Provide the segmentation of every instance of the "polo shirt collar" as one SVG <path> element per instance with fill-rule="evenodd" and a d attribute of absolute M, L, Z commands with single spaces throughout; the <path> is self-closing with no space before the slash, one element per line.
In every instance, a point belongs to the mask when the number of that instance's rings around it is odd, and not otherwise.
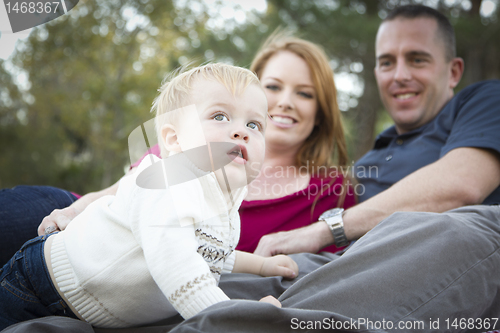
<path fill-rule="evenodd" d="M 405 139 L 409 138 L 413 136 L 421 134 L 424 130 L 430 123 L 424 125 L 409 132 L 400 135 L 398 134 L 394 125 L 385 130 L 379 134 L 376 138 L 375 142 L 374 149 L 378 149 L 383 148 L 388 146 L 392 140 L 400 138 Z"/>

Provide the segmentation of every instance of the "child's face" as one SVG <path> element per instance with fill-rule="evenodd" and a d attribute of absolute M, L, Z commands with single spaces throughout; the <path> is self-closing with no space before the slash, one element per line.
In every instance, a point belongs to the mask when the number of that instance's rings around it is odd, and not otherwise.
<path fill-rule="evenodd" d="M 241 154 L 236 153 L 233 148 L 226 153 L 232 161 L 224 167 L 231 188 L 236 188 L 247 184 L 256 178 L 261 168 L 265 152 L 264 134 L 266 125 L 267 113 L 267 101 L 264 93 L 260 87 L 252 84 L 237 96 L 233 96 L 222 84 L 214 80 L 199 79 L 193 85 L 190 100 L 196 107 L 203 133 L 189 129 L 178 134 L 181 147 L 183 141 L 199 141 L 198 136 L 204 136 L 205 143 L 216 142 L 227 142 L 240 146 Z M 216 174 L 221 184 L 225 181 L 220 170 Z M 186 138 L 185 132 L 194 137 Z"/>

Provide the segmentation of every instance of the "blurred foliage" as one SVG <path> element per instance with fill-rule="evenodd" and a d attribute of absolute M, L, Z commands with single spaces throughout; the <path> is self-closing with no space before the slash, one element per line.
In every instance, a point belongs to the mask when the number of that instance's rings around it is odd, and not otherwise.
<path fill-rule="evenodd" d="M 466 71 L 459 88 L 480 80 L 500 77 L 500 25 L 498 21 L 499 6 L 493 6 L 494 12 L 486 17 L 480 15 L 480 9 L 485 0 L 400 1 L 396 0 L 268 0 L 266 12 L 245 10 L 231 3 L 213 0 L 179 0 L 174 2 L 162 0 L 83 0 L 66 15 L 34 29 L 29 38 L 20 44 L 11 59 L 12 63 L 0 62 L 0 188 L 24 184 L 41 184 L 57 186 L 81 193 L 100 189 L 111 184 L 121 177 L 128 163 L 127 137 L 134 128 L 152 118 L 149 109 L 164 75 L 176 68 L 187 63 L 198 64 L 208 61 L 222 61 L 248 67 L 255 53 L 267 36 L 279 26 L 294 30 L 296 35 L 322 45 L 330 58 L 340 92 L 339 99 L 349 133 L 349 150 L 354 160 L 371 148 L 375 134 L 391 124 L 380 102 L 373 73 L 375 34 L 382 18 L 399 3 L 423 3 L 437 7 L 450 17 L 456 29 L 458 54 L 466 60 Z M 25 72 L 30 81 L 20 89 L 16 84 Z"/>

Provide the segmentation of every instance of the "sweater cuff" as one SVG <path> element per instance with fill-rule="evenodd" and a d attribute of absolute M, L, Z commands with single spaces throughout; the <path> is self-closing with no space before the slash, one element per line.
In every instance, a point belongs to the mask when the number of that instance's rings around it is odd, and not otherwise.
<path fill-rule="evenodd" d="M 214 286 L 206 287 L 206 290 L 199 293 L 201 294 L 185 307 L 179 311 L 179 312 L 184 319 L 187 319 L 195 315 L 203 310 L 208 307 L 219 302 L 229 300 L 228 296 L 218 287 Z"/>
<path fill-rule="evenodd" d="M 227 257 L 224 263 L 222 271 L 222 274 L 227 274 L 232 273 L 234 267 L 236 255 L 236 251 L 234 249 L 231 254 Z"/>

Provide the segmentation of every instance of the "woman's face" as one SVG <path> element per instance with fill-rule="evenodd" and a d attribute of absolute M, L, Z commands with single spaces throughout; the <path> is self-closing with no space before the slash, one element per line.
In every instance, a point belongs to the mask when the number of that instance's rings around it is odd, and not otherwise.
<path fill-rule="evenodd" d="M 268 122 L 265 138 L 267 147 L 293 149 L 299 149 L 312 131 L 316 123 L 316 115 L 318 107 L 316 90 L 312 80 L 310 69 L 305 61 L 297 55 L 289 51 L 280 51 L 272 56 L 268 61 L 263 70 L 260 79 L 268 100 L 268 110 L 272 119 Z"/>

